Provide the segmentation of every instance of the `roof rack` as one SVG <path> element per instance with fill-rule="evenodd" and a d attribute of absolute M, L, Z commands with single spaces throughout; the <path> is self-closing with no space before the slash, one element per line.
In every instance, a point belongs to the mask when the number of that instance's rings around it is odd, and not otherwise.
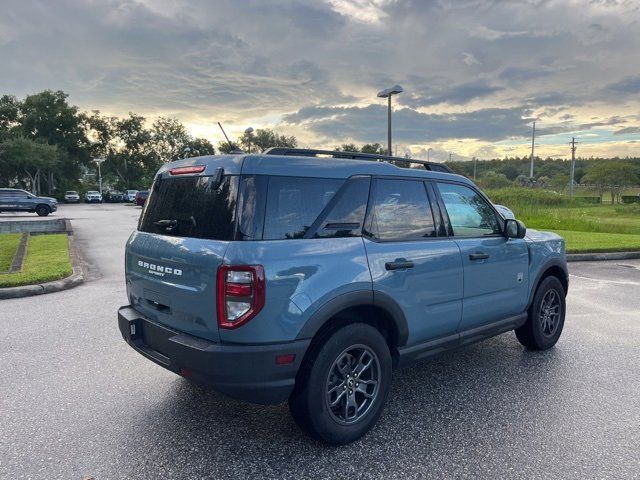
<path fill-rule="evenodd" d="M 406 163 L 421 164 L 426 170 L 450 173 L 454 172 L 445 164 L 416 159 L 390 156 L 386 155 L 344 151 L 340 151 L 313 149 L 306 149 L 279 147 L 273 147 L 264 151 L 263 154 L 268 155 L 291 156 L 305 156 L 314 157 L 320 155 L 326 155 L 335 158 L 375 161 L 383 161 L 391 163 L 402 162 Z"/>

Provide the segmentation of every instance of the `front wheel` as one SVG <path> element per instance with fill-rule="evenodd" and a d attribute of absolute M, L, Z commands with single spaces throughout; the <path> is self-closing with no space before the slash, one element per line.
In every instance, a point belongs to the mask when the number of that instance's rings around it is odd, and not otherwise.
<path fill-rule="evenodd" d="M 524 325 L 515 330 L 516 337 L 522 345 L 535 350 L 545 350 L 554 346 L 562 333 L 565 317 L 566 307 L 564 286 L 556 276 L 548 276 L 540 283 L 528 312 L 528 319 Z"/>
<path fill-rule="evenodd" d="M 289 406 L 294 419 L 301 428 L 317 439 L 336 445 L 349 443 L 361 437 L 374 425 L 382 412 L 388 396 L 391 381 L 392 363 L 388 345 L 379 331 L 370 325 L 359 323 L 354 323 L 341 328 L 325 339 L 323 343 L 313 348 L 301 371 L 294 390 L 289 400 Z"/>
<path fill-rule="evenodd" d="M 36 212 L 38 216 L 45 216 L 49 215 L 50 211 L 49 207 L 48 207 L 45 205 L 40 205 L 36 207 Z"/>

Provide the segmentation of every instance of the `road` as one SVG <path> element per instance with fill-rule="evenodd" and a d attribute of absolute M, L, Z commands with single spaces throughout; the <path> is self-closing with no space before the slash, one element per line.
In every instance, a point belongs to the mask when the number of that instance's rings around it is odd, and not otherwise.
<path fill-rule="evenodd" d="M 307 438 L 294 424 L 285 405 L 265 407 L 241 403 L 196 386 L 142 358 L 122 341 L 116 323 L 116 309 L 126 302 L 123 274 L 123 248 L 139 214 L 139 208 L 117 204 L 62 206 L 57 215 L 71 218 L 77 241 L 89 266 L 91 280 L 78 288 L 44 296 L 0 301 L 0 456 L 0 478 L 66 479 L 185 478 L 428 478 L 640 478 L 640 261 L 573 263 L 565 333 L 555 348 L 543 353 L 525 351 L 510 333 L 396 373 L 389 402 L 376 428 L 358 442 L 342 448 L 330 448 Z"/>

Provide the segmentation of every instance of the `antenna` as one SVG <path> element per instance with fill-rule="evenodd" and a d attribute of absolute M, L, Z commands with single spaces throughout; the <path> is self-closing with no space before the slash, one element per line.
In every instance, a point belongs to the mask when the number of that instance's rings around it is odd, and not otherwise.
<path fill-rule="evenodd" d="M 231 142 L 222 126 L 221 122 L 217 122 L 228 144 L 232 150 L 231 154 L 232 153 L 238 154 L 239 153 L 243 153 L 235 144 Z"/>
<path fill-rule="evenodd" d="M 223 127 L 222 126 L 221 122 L 217 122 L 226 140 L 229 145 L 232 145 Z"/>

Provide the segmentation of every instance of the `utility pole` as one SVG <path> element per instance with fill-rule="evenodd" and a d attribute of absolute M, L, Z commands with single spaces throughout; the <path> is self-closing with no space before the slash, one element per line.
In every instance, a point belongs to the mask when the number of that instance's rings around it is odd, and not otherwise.
<path fill-rule="evenodd" d="M 473 160 L 473 179 L 476 180 L 477 168 L 477 159 L 474 155 Z"/>
<path fill-rule="evenodd" d="M 535 139 L 535 127 L 536 123 L 534 120 L 533 125 L 533 129 L 532 138 L 531 149 L 530 170 L 530 178 L 534 178 L 534 159 Z"/>
<path fill-rule="evenodd" d="M 452 158 L 452 152 L 450 152 L 449 155 L 449 162 L 451 162 Z"/>
<path fill-rule="evenodd" d="M 570 197 L 573 197 L 573 190 L 575 170 L 575 160 L 576 144 L 575 137 L 572 137 L 572 141 L 570 142 L 571 148 L 571 152 L 572 156 L 571 161 L 570 176 L 569 191 Z"/>

